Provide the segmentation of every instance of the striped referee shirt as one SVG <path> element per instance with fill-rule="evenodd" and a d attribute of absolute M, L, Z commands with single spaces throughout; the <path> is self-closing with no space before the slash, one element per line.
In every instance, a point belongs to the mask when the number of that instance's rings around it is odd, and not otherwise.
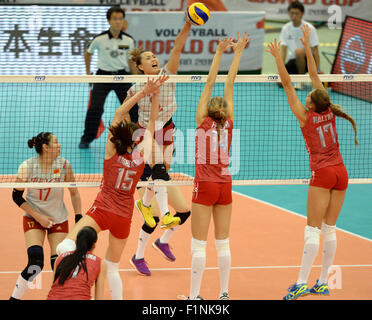
<path fill-rule="evenodd" d="M 98 35 L 94 37 L 87 50 L 88 54 L 93 54 L 96 49 L 98 50 L 98 68 L 105 71 L 116 71 L 124 69 L 129 73 L 128 57 L 129 59 L 129 51 L 135 47 L 134 39 L 126 33 L 121 31 L 118 38 L 114 38 L 109 29 Z"/>

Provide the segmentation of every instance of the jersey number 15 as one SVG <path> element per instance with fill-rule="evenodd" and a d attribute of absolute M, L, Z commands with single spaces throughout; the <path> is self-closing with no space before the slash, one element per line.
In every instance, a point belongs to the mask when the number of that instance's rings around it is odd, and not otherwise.
<path fill-rule="evenodd" d="M 115 189 L 117 189 L 125 191 L 129 191 L 131 188 L 133 183 L 133 179 L 132 177 L 136 175 L 136 171 L 128 170 L 125 168 L 122 168 L 118 169 L 118 176 L 115 185 Z"/>

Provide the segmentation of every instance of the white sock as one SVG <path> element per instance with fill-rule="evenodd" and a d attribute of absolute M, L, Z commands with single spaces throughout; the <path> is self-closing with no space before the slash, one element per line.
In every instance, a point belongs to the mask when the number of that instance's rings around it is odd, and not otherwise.
<path fill-rule="evenodd" d="M 135 258 L 137 259 L 141 259 L 144 258 L 144 253 L 149 239 L 150 239 L 151 236 L 152 235 L 146 232 L 141 228 L 140 231 L 139 236 L 137 249 Z"/>
<path fill-rule="evenodd" d="M 192 258 L 191 282 L 190 287 L 190 292 L 189 296 L 190 300 L 194 300 L 199 294 L 204 270 L 205 270 L 206 260 L 206 247 L 207 241 L 199 240 L 192 238 L 191 244 Z"/>
<path fill-rule="evenodd" d="M 165 243 L 169 243 L 169 242 L 171 238 L 178 229 L 179 228 L 179 224 L 178 226 L 173 227 L 169 229 L 165 230 L 161 238 L 160 237 L 160 242 L 164 244 Z"/>
<path fill-rule="evenodd" d="M 159 207 L 161 215 L 161 217 L 164 217 L 165 214 L 169 212 L 168 203 L 168 199 L 167 190 L 166 186 L 154 186 L 154 190 L 155 194 Z M 165 180 L 161 180 L 157 179 L 154 181 L 163 181 Z"/>
<path fill-rule="evenodd" d="M 119 263 L 115 263 L 107 260 L 105 258 L 105 262 L 107 266 L 107 277 L 112 298 L 112 300 L 121 300 L 123 299 L 123 295 L 122 282 L 119 272 Z"/>
<path fill-rule="evenodd" d="M 218 263 L 220 279 L 220 297 L 224 292 L 228 293 L 229 279 L 230 275 L 231 261 L 231 256 L 229 244 L 229 238 L 228 238 L 221 240 L 217 240 L 216 238 L 215 242 L 218 258 Z"/>
<path fill-rule="evenodd" d="M 319 280 L 320 284 L 327 283 L 328 279 L 328 272 L 333 263 L 337 247 L 337 240 L 336 235 L 335 226 L 331 226 L 324 223 L 323 222 L 321 230 L 324 242 L 323 249 L 322 263 L 322 267 L 321 274 Z"/>
<path fill-rule="evenodd" d="M 22 299 L 23 296 L 26 291 L 27 291 L 29 282 L 23 278 L 21 274 L 18 277 L 14 290 L 13 289 L 12 297 L 16 299 Z"/>
<path fill-rule="evenodd" d="M 307 225 L 305 228 L 305 241 L 304 250 L 302 258 L 301 268 L 297 282 L 297 284 L 302 284 L 307 283 L 308 277 L 313 263 L 318 253 L 319 248 L 320 236 L 320 231 L 318 228 L 309 226 Z"/>
<path fill-rule="evenodd" d="M 149 207 L 150 207 L 151 203 L 152 200 L 154 195 L 154 191 L 153 188 L 146 187 L 144 194 L 142 198 L 142 202 L 144 206 Z"/>

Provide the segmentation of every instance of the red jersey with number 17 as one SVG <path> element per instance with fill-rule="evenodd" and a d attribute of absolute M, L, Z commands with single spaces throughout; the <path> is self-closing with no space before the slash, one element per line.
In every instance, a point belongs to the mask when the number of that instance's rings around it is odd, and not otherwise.
<path fill-rule="evenodd" d="M 195 176 L 194 181 L 196 182 L 200 181 L 219 182 L 231 182 L 231 176 L 228 168 L 229 164 L 229 154 L 232 138 L 233 122 L 229 117 L 225 122 L 224 126 L 220 130 L 220 134 L 218 134 L 217 123 L 210 117 L 206 117 L 197 129 L 196 138 L 195 172 Z"/>
<path fill-rule="evenodd" d="M 306 120 L 305 125 L 301 128 L 302 132 L 310 159 L 310 168 L 312 172 L 318 169 L 343 163 L 343 159 L 339 150 L 339 143 L 336 129 L 335 116 L 330 108 L 321 113 L 317 113 L 309 110 L 306 114 Z"/>
<path fill-rule="evenodd" d="M 134 194 L 138 182 L 144 170 L 145 165 L 142 155 L 135 149 L 131 154 L 127 153 L 122 155 L 115 154 L 112 158 L 104 160 L 103 176 L 99 192 L 93 206 L 126 218 L 132 219 L 134 204 Z"/>

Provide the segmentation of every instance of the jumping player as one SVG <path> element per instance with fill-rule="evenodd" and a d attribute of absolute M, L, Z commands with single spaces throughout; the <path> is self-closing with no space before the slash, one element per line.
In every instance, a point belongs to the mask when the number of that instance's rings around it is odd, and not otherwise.
<path fill-rule="evenodd" d="M 229 154 L 232 138 L 234 114 L 233 107 L 233 86 L 238 70 L 242 53 L 250 40 L 245 32 L 241 38 L 238 32 L 237 42 L 235 44 L 232 38 L 219 41 L 215 55 L 209 72 L 208 77 L 197 107 L 196 118 L 197 129 L 196 140 L 195 173 L 192 203 L 192 215 L 191 220 L 192 238 L 191 245 L 192 259 L 191 282 L 189 300 L 201 299 L 199 293 L 206 262 L 206 247 L 209 226 L 212 214 L 215 227 L 215 242 L 217 251 L 220 280 L 220 300 L 229 300 L 228 289 L 231 259 L 229 244 L 229 232 L 232 209 L 232 183 L 230 173 L 228 169 L 229 161 Z M 234 56 L 225 83 L 224 97 L 214 97 L 210 99 L 222 56 L 225 51 L 232 46 L 234 50 Z"/>
<path fill-rule="evenodd" d="M 109 229 L 109 243 L 105 258 L 107 269 L 107 276 L 113 300 L 122 300 L 122 284 L 119 272 L 119 262 L 129 234 L 134 205 L 134 194 L 136 186 L 143 172 L 144 166 L 144 161 L 148 161 L 151 156 L 152 140 L 159 107 L 159 87 L 169 78 L 164 75 L 155 80 L 148 80 L 141 90 L 132 97 L 124 102 L 116 111 L 108 134 L 101 187 L 94 203 L 87 213 L 72 230 L 67 237 L 57 248 L 58 254 L 68 251 L 74 251 L 76 247 L 75 242 L 78 232 L 85 226 L 93 227 L 98 232 Z M 136 146 L 137 124 L 124 121 L 133 105 L 150 94 L 152 94 L 152 105 L 147 128 L 142 142 Z"/>
<path fill-rule="evenodd" d="M 335 120 L 336 116 L 341 117 L 351 122 L 355 132 L 355 144 L 358 144 L 356 137 L 356 125 L 354 120 L 342 110 L 340 106 L 333 104 L 318 75 L 315 62 L 310 48 L 309 41 L 311 31 L 308 26 L 303 26 L 302 31 L 304 35 L 301 41 L 305 48 L 309 73 L 314 88 L 306 97 L 305 106 L 300 102 L 292 85 L 291 80 L 280 56 L 280 42 L 275 41 L 270 43 L 266 51 L 274 56 L 282 83 L 287 96 L 288 102 L 291 110 L 298 120 L 306 145 L 310 160 L 311 177 L 308 190 L 307 209 L 307 224 L 305 228 L 305 241 L 300 272 L 296 283 L 289 288 L 284 300 L 293 300 L 308 294 L 324 295 L 329 293 L 327 282 L 329 268 L 333 262 L 337 246 L 336 233 L 336 222 L 342 207 L 348 183 L 348 175 L 340 152 Z M 308 277 L 313 263 L 318 253 L 321 234 L 323 236 L 324 244 L 321 277 L 310 290 L 307 285 Z"/>
<path fill-rule="evenodd" d="M 97 256 L 92 253 L 97 239 L 97 233 L 92 227 L 83 227 L 77 235 L 76 248 L 75 252 L 68 252 L 64 253 L 58 257 L 55 264 L 55 268 L 53 284 L 46 300 L 91 300 L 91 287 L 95 284 L 95 293 L 94 300 L 104 300 L 104 288 L 106 273 L 106 263 Z"/>
<path fill-rule="evenodd" d="M 156 228 L 157 224 L 161 221 L 161 228 L 167 229 L 162 236 L 153 243 L 153 247 L 157 249 L 168 261 L 175 261 L 175 257 L 171 251 L 168 243 L 180 225 L 184 224 L 191 214 L 189 206 L 180 189 L 176 186 L 167 187 L 165 186 L 155 186 L 153 187 L 146 187 L 144 191 L 140 190 L 141 200 L 136 201 L 136 206 L 143 216 L 144 223 L 140 231 L 137 250 L 130 262 L 140 274 L 149 276 L 151 273 L 144 259 L 144 254 L 149 238 Z M 176 83 L 168 83 L 163 86 L 160 91 L 159 100 L 160 106 L 158 124 L 156 128 L 154 150 L 156 151 L 151 164 L 146 164 L 145 170 L 141 180 L 146 181 L 152 178 L 155 181 L 169 181 L 170 177 L 168 173 L 172 159 L 173 149 L 173 133 L 175 129 L 172 117 L 177 108 L 175 95 Z M 139 72 L 147 75 L 168 74 L 176 74 L 178 69 L 181 52 L 187 39 L 192 25 L 187 20 L 176 38 L 169 60 L 163 68 L 160 68 L 159 61 L 155 55 L 151 52 L 137 49 L 131 51 L 132 58 L 136 65 Z M 147 127 L 149 113 L 151 102 L 149 98 L 141 100 L 138 104 L 139 120 L 139 125 L 142 129 Z M 155 193 L 161 217 L 155 216 L 151 209 L 151 204 Z M 128 90 L 128 97 L 138 92 L 141 88 L 141 84 L 137 84 Z M 168 203 L 177 211 L 174 216 L 169 212 Z"/>
<path fill-rule="evenodd" d="M 24 188 L 14 188 L 12 195 L 13 200 L 25 213 L 23 220 L 23 225 L 27 250 L 28 259 L 28 263 L 26 267 L 19 276 L 14 290 L 10 299 L 13 300 L 22 298 L 29 285 L 42 270 L 44 266 L 44 256 L 43 245 L 46 233 L 49 242 L 51 253 L 50 262 L 53 270 L 56 257 L 56 247 L 60 241 L 64 239 L 68 232 L 68 212 L 64 203 L 64 188 L 28 188 L 27 192 L 26 199 L 23 198 Z M 60 156 L 61 146 L 56 136 L 49 132 L 42 132 L 28 141 L 29 148 L 35 148 L 38 155 L 25 161 L 20 165 L 17 176 L 17 182 L 74 182 L 74 175 L 70 163 L 65 159 Z M 81 218 L 81 200 L 79 192 L 77 188 L 69 188 L 72 203 L 75 213 L 75 223 Z"/>

